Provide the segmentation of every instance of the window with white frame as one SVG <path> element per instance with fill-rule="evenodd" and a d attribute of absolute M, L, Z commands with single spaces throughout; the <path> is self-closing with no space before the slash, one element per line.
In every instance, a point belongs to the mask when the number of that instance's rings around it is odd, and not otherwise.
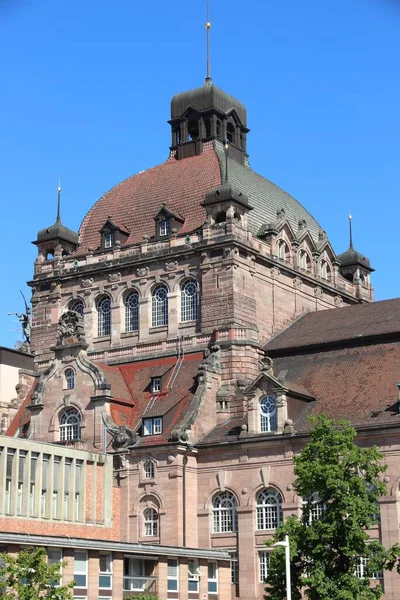
<path fill-rule="evenodd" d="M 59 495 L 58 495 L 60 487 L 61 463 L 61 456 L 54 456 L 53 465 L 53 495 L 51 501 L 51 514 L 52 518 L 61 518 L 62 514 L 59 510 L 59 506 L 58 501 Z"/>
<path fill-rule="evenodd" d="M 139 295 L 137 291 L 132 291 L 126 296 L 125 301 L 125 332 L 133 332 L 139 330 Z"/>
<path fill-rule="evenodd" d="M 87 586 L 88 555 L 86 551 L 75 551 L 74 558 L 74 577 L 75 587 L 80 588 L 86 588 Z"/>
<path fill-rule="evenodd" d="M 65 381 L 64 388 L 67 389 L 74 389 L 75 385 L 75 373 L 73 369 L 69 368 L 67 369 L 66 369 L 64 373 Z"/>
<path fill-rule="evenodd" d="M 315 521 L 320 519 L 323 515 L 325 513 L 326 507 L 320 498 L 319 494 L 316 491 L 303 501 L 303 510 L 308 510 L 308 519 L 309 525 Z"/>
<path fill-rule="evenodd" d="M 69 310 L 78 313 L 82 318 L 84 315 L 84 304 L 82 300 L 78 298 L 73 300 L 72 300 L 69 305 Z"/>
<path fill-rule="evenodd" d="M 168 558 L 167 567 L 167 590 L 173 592 L 177 592 L 179 589 L 179 563 L 177 559 Z"/>
<path fill-rule="evenodd" d="M 331 275 L 331 271 L 328 263 L 326 260 L 322 260 L 320 266 L 320 274 L 321 278 L 326 280 L 330 280 Z"/>
<path fill-rule="evenodd" d="M 188 592 L 198 592 L 199 588 L 199 584 L 200 572 L 198 560 L 194 559 L 188 561 Z"/>
<path fill-rule="evenodd" d="M 214 594 L 218 593 L 218 566 L 217 562 L 209 562 L 208 565 L 208 593 L 210 594 Z"/>
<path fill-rule="evenodd" d="M 236 510 L 237 504 L 234 496 L 230 491 L 225 491 L 220 493 L 214 498 L 212 511 L 213 513 L 213 533 L 235 532 L 237 529 L 237 515 Z"/>
<path fill-rule="evenodd" d="M 383 570 L 371 571 L 368 567 L 369 563 L 369 559 L 365 557 L 360 557 L 356 569 L 355 573 L 358 578 L 363 578 L 375 580 L 383 580 Z"/>
<path fill-rule="evenodd" d="M 259 401 L 260 417 L 260 432 L 272 432 L 277 430 L 277 409 L 276 400 L 274 396 L 270 395 L 266 395 L 261 397 Z"/>
<path fill-rule="evenodd" d="M 76 459 L 75 464 L 75 487 L 74 510 L 74 517 L 76 521 L 82 520 L 81 515 L 81 492 L 83 472 L 83 460 Z"/>
<path fill-rule="evenodd" d="M 163 220 L 159 222 L 159 233 L 160 237 L 169 235 L 170 231 L 170 221 L 168 220 Z"/>
<path fill-rule="evenodd" d="M 157 511 L 153 508 L 148 508 L 143 511 L 144 533 L 144 537 L 154 537 L 158 536 L 159 528 L 159 519 Z"/>
<path fill-rule="evenodd" d="M 304 270 L 309 271 L 311 271 L 311 262 L 308 253 L 304 250 L 300 250 L 299 253 L 299 267 Z"/>
<path fill-rule="evenodd" d="M 104 247 L 106 248 L 110 248 L 113 246 L 114 242 L 114 233 L 112 232 L 110 233 L 105 233 L 104 236 Z"/>
<path fill-rule="evenodd" d="M 41 504 L 40 511 L 41 517 L 46 518 L 49 504 L 48 498 L 49 480 L 48 482 L 49 476 L 49 471 L 50 455 L 44 454 L 42 458 L 42 481 L 41 500 Z"/>
<path fill-rule="evenodd" d="M 262 551 L 260 552 L 259 553 L 259 576 L 260 578 L 259 581 L 264 584 L 268 576 L 268 573 L 270 561 L 270 552 L 266 551 Z"/>
<path fill-rule="evenodd" d="M 162 388 L 162 382 L 160 377 L 153 377 L 151 381 L 151 390 L 153 394 L 160 393 Z"/>
<path fill-rule="evenodd" d="M 160 417 L 156 417 L 154 418 L 148 419 L 144 419 L 143 422 L 143 435 L 147 436 L 152 435 L 158 435 L 162 433 L 162 418 Z"/>
<path fill-rule="evenodd" d="M 18 479 L 17 496 L 16 515 L 22 515 L 25 477 L 24 477 L 26 461 L 27 461 L 27 451 L 19 450 L 18 456 L 19 460 L 18 465 Z"/>
<path fill-rule="evenodd" d="M 146 582 L 144 562 L 142 559 L 139 559 L 132 556 L 124 556 L 124 570 L 123 587 L 124 591 L 145 591 Z"/>
<path fill-rule="evenodd" d="M 39 453 L 35 452 L 31 452 L 31 471 L 30 475 L 29 502 L 28 516 L 38 516 L 35 504 L 36 477 L 38 460 L 39 458 Z"/>
<path fill-rule="evenodd" d="M 231 584 L 237 584 L 239 581 L 239 565 L 237 551 L 229 550 L 227 550 L 228 553 L 230 557 L 230 566 L 231 580 Z"/>
<path fill-rule="evenodd" d="M 193 321 L 197 320 L 198 316 L 198 289 L 197 282 L 192 279 L 184 282 L 181 287 L 181 322 L 186 322 Z"/>
<path fill-rule="evenodd" d="M 259 492 L 256 501 L 257 527 L 258 530 L 272 530 L 278 528 L 282 520 L 282 496 L 278 491 L 272 488 L 268 488 Z"/>
<path fill-rule="evenodd" d="M 12 479 L 13 463 L 15 455 L 15 449 L 7 449 L 7 456 L 6 474 L 5 497 L 5 505 L 4 509 L 6 514 L 10 514 L 11 510 L 11 485 Z"/>
<path fill-rule="evenodd" d="M 290 256 L 289 248 L 285 241 L 283 240 L 279 240 L 278 243 L 278 249 L 277 247 L 278 253 L 278 258 L 285 261 L 288 261 Z"/>
<path fill-rule="evenodd" d="M 98 330 L 97 334 L 99 338 L 100 337 L 109 336 L 111 332 L 111 301 L 108 296 L 104 296 L 97 302 L 98 324 Z"/>
<path fill-rule="evenodd" d="M 113 563 L 112 558 L 112 553 L 100 553 L 99 558 L 99 589 L 112 589 L 112 567 Z"/>
<path fill-rule="evenodd" d="M 69 407 L 63 411 L 60 416 L 60 441 L 72 441 L 80 439 L 80 435 L 81 417 L 79 411 L 73 407 Z"/>
<path fill-rule="evenodd" d="M 72 516 L 70 513 L 70 483 L 72 475 L 72 458 L 65 458 L 64 463 L 64 495 L 63 512 L 63 516 L 64 520 L 68 520 Z"/>
<path fill-rule="evenodd" d="M 152 298 L 152 327 L 166 326 L 168 323 L 168 291 L 165 285 L 160 285 L 153 289 Z"/>
<path fill-rule="evenodd" d="M 55 587 L 61 586 L 62 575 L 61 574 L 61 565 L 63 557 L 62 549 L 56 548 L 48 548 L 47 553 L 47 561 L 49 565 L 58 564 L 60 565 L 60 575 L 59 579 L 52 581 L 51 584 L 54 588 Z"/>
<path fill-rule="evenodd" d="M 155 469 L 153 460 L 149 460 L 145 462 L 144 467 L 144 475 L 145 479 L 154 479 L 155 475 Z"/>

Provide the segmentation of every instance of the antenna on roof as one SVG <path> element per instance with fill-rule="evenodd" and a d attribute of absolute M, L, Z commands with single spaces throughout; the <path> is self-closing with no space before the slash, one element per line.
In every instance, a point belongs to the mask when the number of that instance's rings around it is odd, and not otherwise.
<path fill-rule="evenodd" d="M 57 207 L 57 217 L 56 221 L 57 223 L 61 223 L 60 212 L 61 191 L 61 186 L 60 179 L 59 177 L 58 189 L 57 187 L 58 194 Z"/>
<path fill-rule="evenodd" d="M 207 75 L 205 81 L 208 85 L 212 80 L 210 74 L 210 34 L 211 24 L 209 20 L 209 3 L 207 0 L 206 5 L 206 22 L 205 26 L 206 30 L 207 54 Z"/>
<path fill-rule="evenodd" d="M 352 229 L 352 217 L 350 209 L 349 212 L 349 217 L 348 215 L 349 223 L 349 238 L 350 240 L 349 249 L 353 249 Z"/>

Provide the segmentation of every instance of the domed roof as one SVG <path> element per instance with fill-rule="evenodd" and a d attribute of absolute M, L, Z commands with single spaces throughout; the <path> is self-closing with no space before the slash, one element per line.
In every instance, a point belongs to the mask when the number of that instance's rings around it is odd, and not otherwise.
<path fill-rule="evenodd" d="M 141 242 L 144 235 L 153 236 L 155 232 L 155 223 L 154 219 L 165 202 L 169 210 L 182 216 L 184 220 L 180 234 L 188 233 L 199 229 L 204 223 L 206 212 L 202 204 L 208 191 L 226 182 L 225 166 L 226 158 L 222 143 L 216 141 L 212 146 L 205 149 L 200 155 L 180 160 L 172 157 L 164 163 L 127 179 L 110 190 L 89 210 L 80 227 L 80 245 L 76 253 L 82 254 L 87 252 L 88 248 L 96 249 L 100 247 L 100 235 L 99 231 L 110 216 L 125 226 L 129 232 L 129 236 L 124 245 Z M 287 218 L 293 229 L 297 230 L 299 220 L 304 220 L 313 238 L 317 243 L 320 226 L 304 207 L 291 196 L 273 183 L 253 171 L 248 167 L 228 158 L 228 182 L 248 197 L 249 205 L 254 208 L 249 214 L 249 226 L 254 235 L 258 233 L 262 225 L 274 221 L 278 210 L 284 209 Z"/>
<path fill-rule="evenodd" d="M 171 101 L 171 119 L 179 119 L 189 106 L 190 107 L 200 112 L 214 108 L 225 114 L 231 109 L 235 109 L 242 124 L 245 126 L 247 118 L 246 108 L 244 104 L 215 85 L 207 78 L 203 86 L 184 92 L 176 94 Z"/>
<path fill-rule="evenodd" d="M 77 233 L 62 225 L 61 221 L 56 221 L 56 223 L 49 227 L 43 229 L 38 232 L 37 237 L 37 242 L 41 242 L 48 241 L 56 239 L 60 239 L 71 243 L 72 244 L 77 245 L 79 242 L 79 236 Z"/>
<path fill-rule="evenodd" d="M 371 271 L 373 270 L 370 265 L 370 260 L 358 252 L 351 246 L 346 252 L 337 255 L 337 258 L 340 262 L 342 267 L 351 266 L 358 264 L 363 266 Z"/>

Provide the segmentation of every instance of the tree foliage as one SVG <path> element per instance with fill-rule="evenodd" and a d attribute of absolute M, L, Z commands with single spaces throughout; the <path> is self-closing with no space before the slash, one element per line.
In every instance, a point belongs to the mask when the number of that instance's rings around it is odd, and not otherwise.
<path fill-rule="evenodd" d="M 60 563 L 48 564 L 46 552 L 44 548 L 35 548 L 22 549 L 17 557 L 4 553 L 0 554 L 0 600 L 37 600 L 41 599 L 62 600 L 68 600 L 72 599 L 72 594 L 71 589 L 75 583 L 72 582 L 66 586 L 57 586 L 61 576 L 61 569 L 66 563 Z"/>
<path fill-rule="evenodd" d="M 396 563 L 399 553 L 398 545 L 386 550 L 379 541 L 370 542 L 368 530 L 376 521 L 379 509 L 378 498 L 386 492 L 386 485 L 381 478 L 387 467 L 383 463 L 383 455 L 374 447 L 363 447 L 355 444 L 356 431 L 346 421 L 335 422 L 323 416 L 313 419 L 313 428 L 310 434 L 310 441 L 298 455 L 294 457 L 295 491 L 304 501 L 301 519 L 291 516 L 283 522 L 267 547 L 289 535 L 291 556 L 292 600 L 301 600 L 301 591 L 311 600 L 378 600 L 382 595 L 382 587 L 371 583 L 371 574 L 381 569 L 392 569 Z M 266 591 L 272 600 L 281 600 L 286 597 L 284 549 L 279 547 L 271 554 Z M 356 571 L 362 556 L 367 562 L 363 578 L 357 577 Z M 314 519 L 316 494 L 319 499 L 320 517 Z"/>

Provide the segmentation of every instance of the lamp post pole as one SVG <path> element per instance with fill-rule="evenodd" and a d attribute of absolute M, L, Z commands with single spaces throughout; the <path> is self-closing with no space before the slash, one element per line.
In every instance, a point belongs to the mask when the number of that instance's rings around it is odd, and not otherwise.
<path fill-rule="evenodd" d="M 286 589 L 287 593 L 286 600 L 291 600 L 291 585 L 290 562 L 290 548 L 289 539 L 288 535 L 285 535 L 285 541 L 276 542 L 272 547 L 281 546 L 285 548 L 285 560 L 286 582 Z"/>

